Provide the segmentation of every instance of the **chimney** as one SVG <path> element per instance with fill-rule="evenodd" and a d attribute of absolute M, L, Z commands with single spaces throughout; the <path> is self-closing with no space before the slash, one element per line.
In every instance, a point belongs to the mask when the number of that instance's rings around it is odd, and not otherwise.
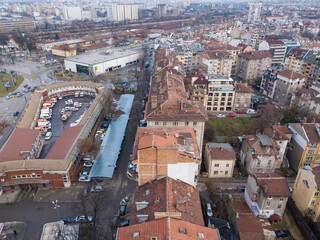
<path fill-rule="evenodd" d="M 220 151 L 223 151 L 223 149 L 224 148 L 220 147 Z"/>
<path fill-rule="evenodd" d="M 316 118 L 314 117 L 313 116 L 311 123 L 315 123 L 316 122 Z"/>
<path fill-rule="evenodd" d="M 176 205 L 176 209 L 182 212 L 185 212 L 186 210 L 186 204 L 187 204 L 185 200 L 177 200 Z"/>
<path fill-rule="evenodd" d="M 151 109 L 153 109 L 157 107 L 157 96 L 156 95 L 152 95 L 151 98 Z"/>
<path fill-rule="evenodd" d="M 307 123 L 307 117 L 304 117 L 302 123 Z"/>
<path fill-rule="evenodd" d="M 134 203 L 136 204 L 136 211 L 139 211 L 147 207 L 148 207 L 148 202 L 147 202 L 143 201 L 145 202 L 138 202 Z"/>
<path fill-rule="evenodd" d="M 180 109 L 183 110 L 183 102 L 184 101 L 180 100 Z"/>

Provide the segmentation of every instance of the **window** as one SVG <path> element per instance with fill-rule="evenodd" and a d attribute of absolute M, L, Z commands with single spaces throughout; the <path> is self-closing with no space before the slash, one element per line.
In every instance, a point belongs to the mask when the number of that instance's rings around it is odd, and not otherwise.
<path fill-rule="evenodd" d="M 315 197 L 319 196 L 319 192 L 317 192 L 313 195 L 315 195 Z"/>
<path fill-rule="evenodd" d="M 218 175 L 218 171 L 214 171 L 214 175 Z"/>
<path fill-rule="evenodd" d="M 225 175 L 228 175 L 228 171 L 225 171 Z"/>
<path fill-rule="evenodd" d="M 185 122 L 185 126 L 188 126 L 189 124 L 189 122 Z"/>
<path fill-rule="evenodd" d="M 150 240 L 157 240 L 157 237 L 151 237 Z"/>
<path fill-rule="evenodd" d="M 308 155 L 314 155 L 315 154 L 315 150 L 309 150 L 308 153 Z"/>
<path fill-rule="evenodd" d="M 313 206 L 317 203 L 316 202 L 314 199 L 311 203 L 312 207 Z"/>
<path fill-rule="evenodd" d="M 198 231 L 197 235 L 198 237 L 203 238 L 204 238 L 204 234 L 203 233 L 199 233 Z"/>
<path fill-rule="evenodd" d="M 135 237 L 139 237 L 140 236 L 140 232 L 134 232 L 132 236 Z"/>
<path fill-rule="evenodd" d="M 317 156 L 316 161 L 320 161 L 320 157 L 318 157 Z"/>
<path fill-rule="evenodd" d="M 280 209 L 281 209 L 282 205 L 283 204 L 278 204 L 277 208 Z"/>
<path fill-rule="evenodd" d="M 280 201 L 283 201 L 283 198 L 280 198 Z"/>
<path fill-rule="evenodd" d="M 214 164 L 214 167 L 219 167 L 219 164 Z"/>
<path fill-rule="evenodd" d="M 270 202 L 269 201 L 265 204 L 268 206 L 270 206 Z"/>
<path fill-rule="evenodd" d="M 268 160 L 268 165 L 271 165 L 272 160 Z"/>
<path fill-rule="evenodd" d="M 173 124 L 174 126 L 178 126 L 178 122 L 176 121 L 174 121 Z"/>
<path fill-rule="evenodd" d="M 306 157 L 305 163 L 306 162 L 307 163 L 311 163 L 313 158 L 314 157 Z"/>
<path fill-rule="evenodd" d="M 226 167 L 229 167 L 229 164 L 226 164 Z"/>
<path fill-rule="evenodd" d="M 315 147 L 313 148 L 317 147 L 317 143 L 312 143 L 311 142 L 310 147 Z"/>
<path fill-rule="evenodd" d="M 166 126 L 167 125 L 166 121 L 163 121 L 163 126 Z"/>
<path fill-rule="evenodd" d="M 158 126 L 159 124 L 159 122 L 157 120 L 155 123 L 155 126 Z"/>
<path fill-rule="evenodd" d="M 197 126 L 197 122 L 193 122 L 193 126 Z"/>
<path fill-rule="evenodd" d="M 179 228 L 179 233 L 187 234 L 185 233 L 187 232 L 185 228 Z"/>

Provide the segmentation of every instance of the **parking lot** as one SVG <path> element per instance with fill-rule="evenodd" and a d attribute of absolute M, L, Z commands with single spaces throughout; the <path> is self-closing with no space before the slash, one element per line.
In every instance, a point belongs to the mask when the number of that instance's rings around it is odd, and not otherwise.
<path fill-rule="evenodd" d="M 79 119 L 82 114 L 86 111 L 89 106 L 89 103 L 93 100 L 93 96 L 87 96 L 75 98 L 73 94 L 72 96 L 66 96 L 61 99 L 63 100 L 57 100 L 56 104 L 55 105 L 52 109 L 52 119 L 50 119 L 52 136 L 50 140 L 45 141 L 45 143 L 41 151 L 39 158 L 45 158 L 45 157 L 62 134 L 64 130 L 77 120 Z M 78 102 L 82 104 L 82 106 L 77 108 L 80 110 L 74 111 L 73 111 L 71 115 L 66 121 L 62 121 L 61 118 L 61 110 L 65 107 L 66 107 L 65 101 L 69 100 L 70 99 L 74 100 L 72 101 L 74 102 Z"/>

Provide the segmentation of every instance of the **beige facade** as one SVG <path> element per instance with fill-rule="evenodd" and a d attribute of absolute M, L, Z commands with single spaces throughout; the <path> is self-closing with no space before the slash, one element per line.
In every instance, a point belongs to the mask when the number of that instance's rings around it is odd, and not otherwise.
<path fill-rule="evenodd" d="M 226 51 L 209 50 L 205 50 L 200 56 L 200 68 L 206 71 L 206 73 L 211 74 L 217 74 L 221 76 L 229 77 L 231 74 L 233 59 Z"/>
<path fill-rule="evenodd" d="M 56 46 L 52 48 L 52 54 L 58 56 L 64 57 L 68 57 L 75 56 L 77 53 L 75 48 L 63 45 L 59 45 L 61 46 Z"/>
<path fill-rule="evenodd" d="M 251 102 L 252 96 L 254 96 L 255 95 L 253 89 L 249 86 L 246 84 L 240 83 L 236 83 L 235 86 L 235 93 L 233 109 L 234 111 L 238 111 L 238 110 L 246 112 L 245 111 L 251 108 Z"/>
<path fill-rule="evenodd" d="M 300 168 L 296 178 L 292 194 L 292 197 L 297 207 L 303 215 L 307 215 L 315 222 L 320 221 L 320 192 L 319 188 L 320 182 L 320 168 L 319 166 L 312 169 L 310 167 Z"/>
<path fill-rule="evenodd" d="M 200 54 L 202 53 L 197 51 L 198 48 L 200 48 L 195 45 L 189 45 L 191 46 L 186 45 L 188 46 L 180 46 L 176 49 L 175 50 L 176 56 L 178 60 L 179 61 L 183 64 L 184 70 L 192 70 L 199 67 L 200 59 Z"/>
<path fill-rule="evenodd" d="M 306 56 L 309 51 L 310 50 L 305 49 L 293 48 L 287 53 L 285 63 L 284 62 L 285 67 L 286 67 L 294 71 L 299 73 L 303 73 L 304 69 L 304 56 Z"/>
<path fill-rule="evenodd" d="M 207 143 L 205 153 L 205 166 L 207 171 L 210 178 L 230 178 L 233 176 L 233 172 L 235 161 L 236 159 L 234 150 L 233 150 L 231 145 L 226 143 Z"/>

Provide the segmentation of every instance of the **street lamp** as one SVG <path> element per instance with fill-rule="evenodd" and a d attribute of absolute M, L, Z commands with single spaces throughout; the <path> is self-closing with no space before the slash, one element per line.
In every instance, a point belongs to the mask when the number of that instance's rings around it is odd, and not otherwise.
<path fill-rule="evenodd" d="M 53 206 L 54 204 L 54 209 L 57 209 L 58 218 L 60 221 L 60 217 L 59 210 L 60 205 L 58 205 L 58 200 L 54 200 L 56 201 L 52 201 Z"/>

